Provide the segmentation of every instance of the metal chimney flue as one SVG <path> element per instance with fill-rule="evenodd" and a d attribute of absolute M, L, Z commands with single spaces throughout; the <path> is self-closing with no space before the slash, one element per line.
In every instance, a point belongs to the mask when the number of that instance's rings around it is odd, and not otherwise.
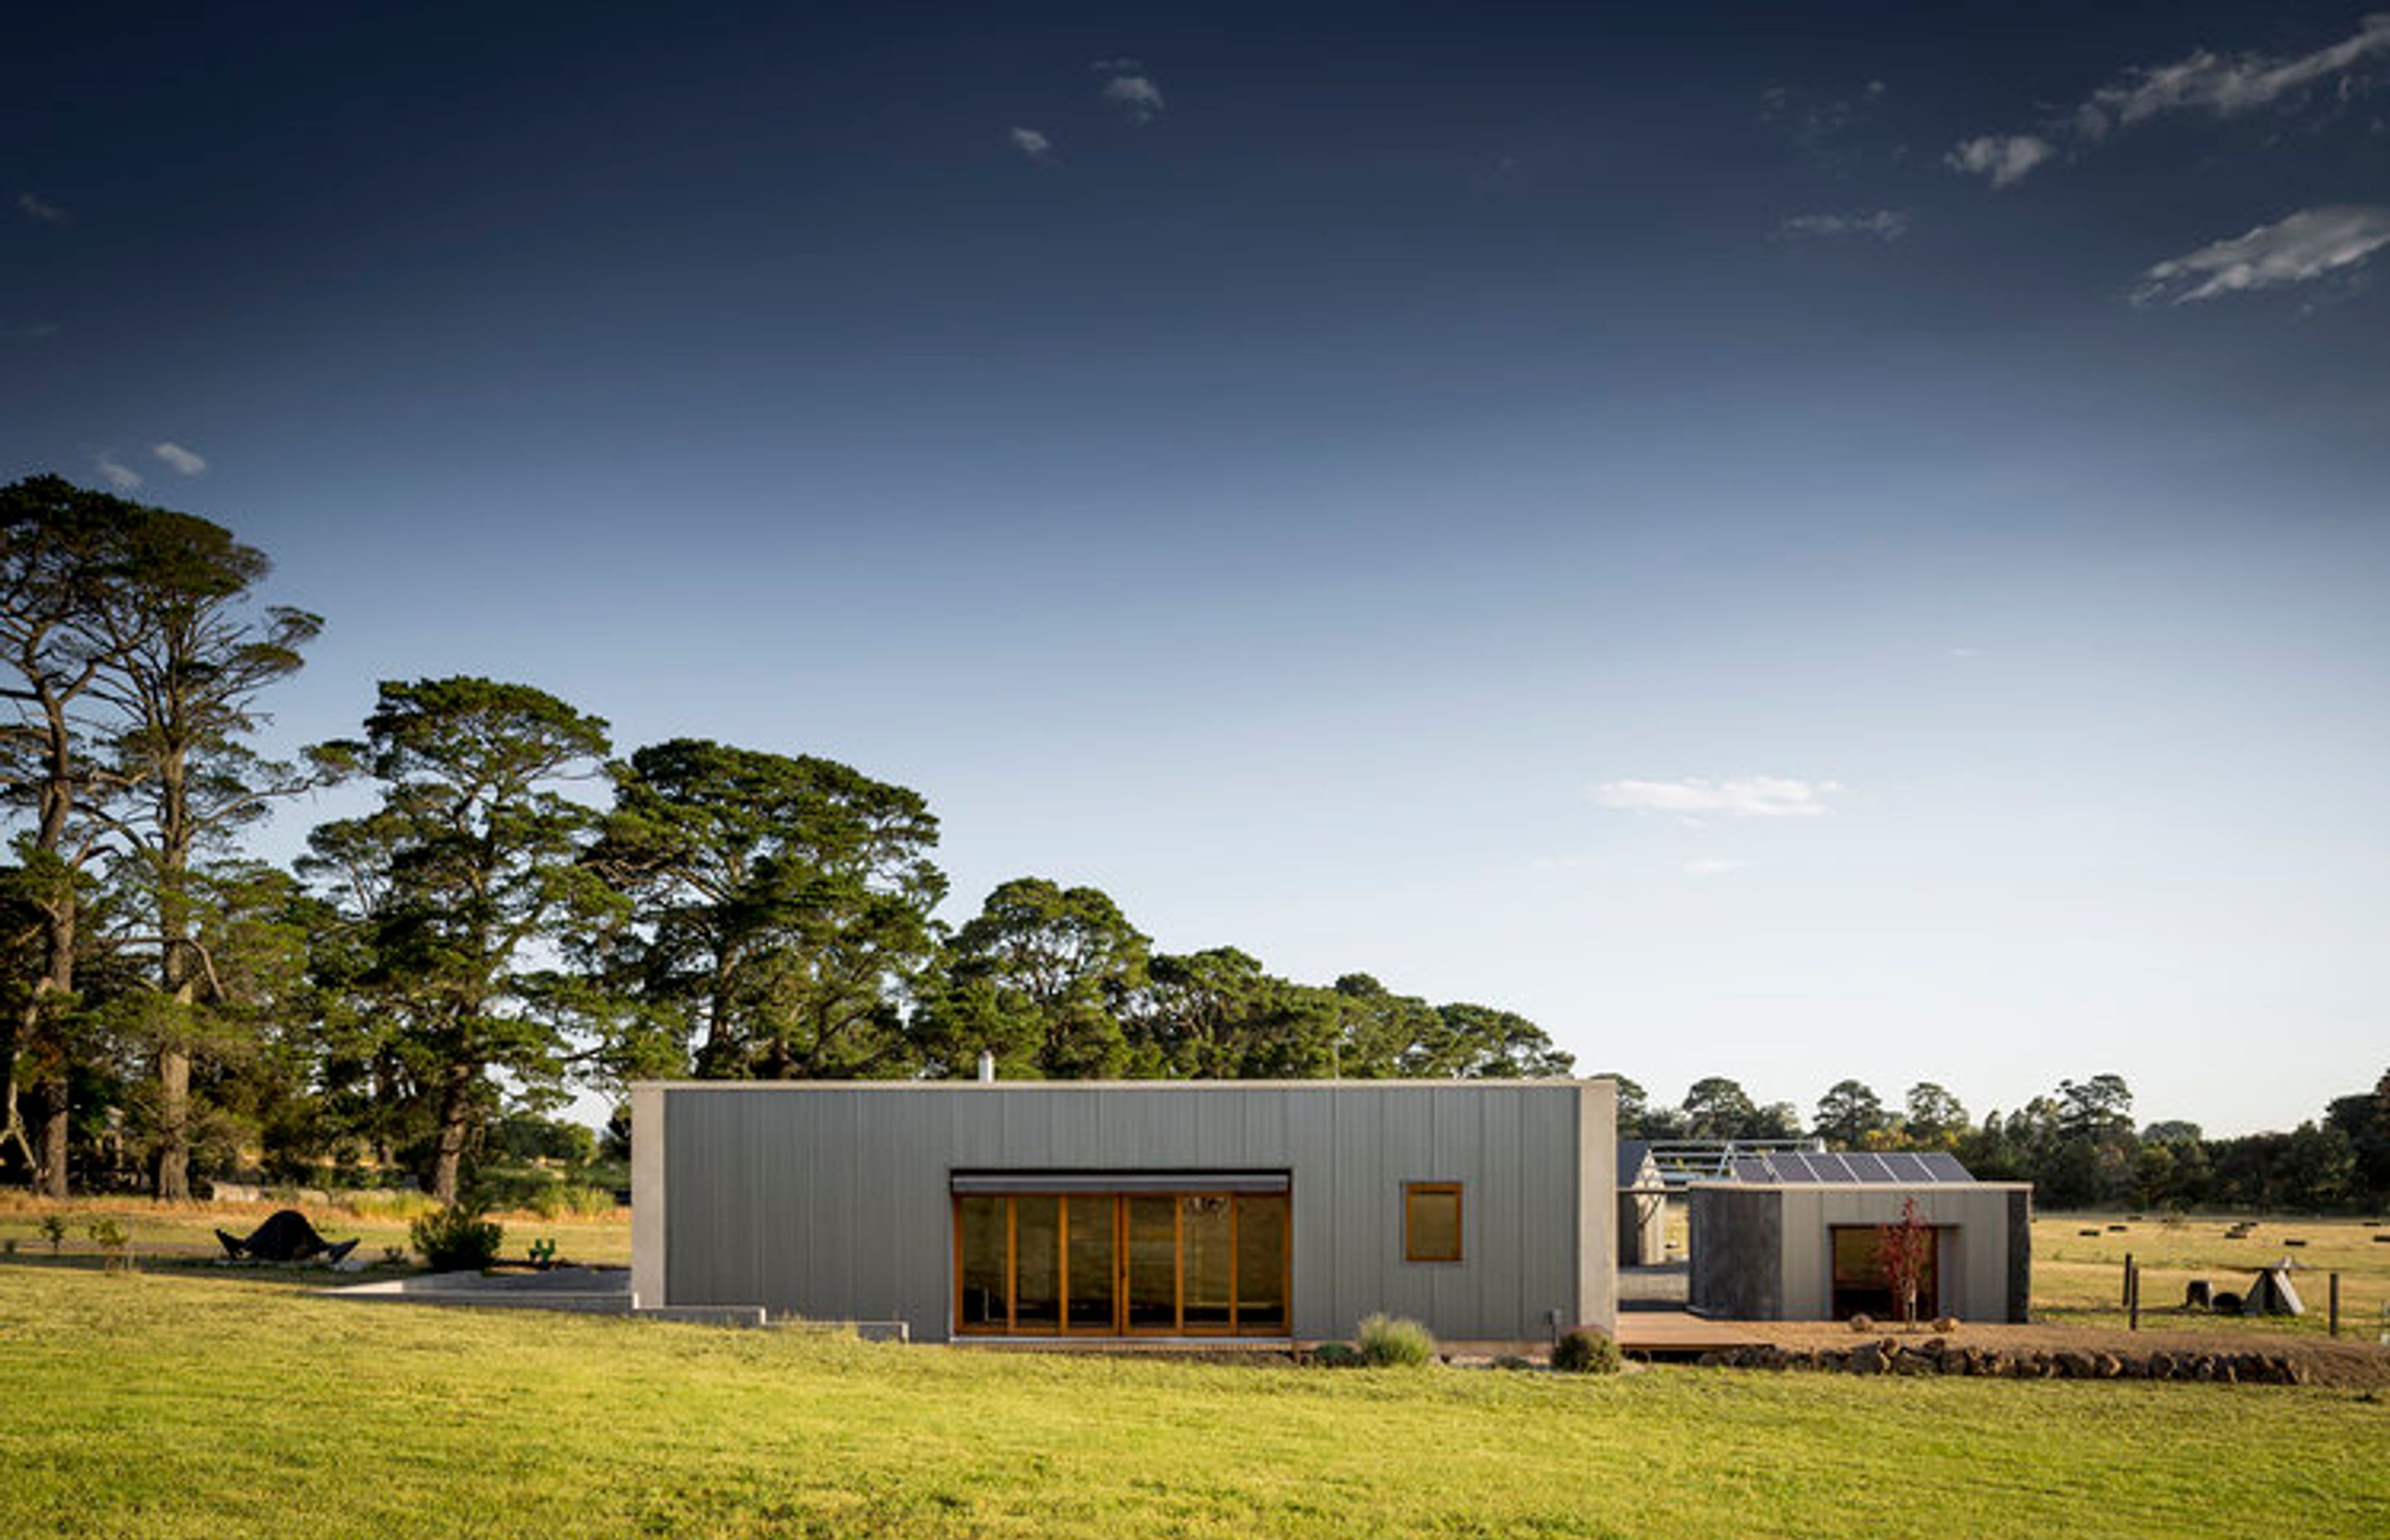
<path fill-rule="evenodd" d="M 979 1055 L 977 1064 L 977 1080 L 983 1084 L 993 1084 L 996 1078 L 996 1060 L 992 1051 L 983 1050 Z"/>

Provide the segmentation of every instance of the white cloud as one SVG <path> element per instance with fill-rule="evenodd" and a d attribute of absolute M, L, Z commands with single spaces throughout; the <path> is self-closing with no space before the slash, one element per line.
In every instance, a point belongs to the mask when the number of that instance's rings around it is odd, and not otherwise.
<path fill-rule="evenodd" d="M 1903 210 L 1879 210 L 1870 212 L 1844 214 L 1814 214 L 1795 216 L 1783 220 L 1777 232 L 1780 237 L 1787 238 L 1868 236 L 1889 243 L 1903 237 L 1909 226 L 1909 217 Z"/>
<path fill-rule="evenodd" d="M 1696 777 L 1674 781 L 1623 780 L 1601 783 L 1594 788 L 1594 794 L 1605 806 L 1638 812 L 1666 812 L 1683 815 L 1714 814 L 1752 817 L 1819 816 L 1831 812 L 1825 800 L 1844 789 L 1834 781 L 1811 782 L 1775 776 L 1746 776 L 1715 781 Z"/>
<path fill-rule="evenodd" d="M 145 477 L 116 460 L 110 453 L 101 453 L 96 459 L 96 468 L 101 477 L 119 492 L 128 493 L 140 489 L 145 483 Z"/>
<path fill-rule="evenodd" d="M 71 224 L 71 216 L 65 209 L 45 200 L 30 192 L 21 192 L 17 199 L 18 207 L 28 216 L 39 222 L 56 225 Z"/>
<path fill-rule="evenodd" d="M 1947 165 L 1962 173 L 1987 176 L 1995 188 L 2010 186 L 2056 153 L 2049 142 L 2034 135 L 1984 135 L 1962 142 L 1945 158 Z"/>
<path fill-rule="evenodd" d="M 1731 858 L 1714 857 L 1694 860 L 1685 864 L 1683 869 L 1689 876 L 1704 877 L 1724 875 L 1741 869 L 1742 863 Z"/>
<path fill-rule="evenodd" d="M 1034 161 L 1047 162 L 1052 159 L 1052 143 L 1047 135 L 1034 129 L 1017 126 L 1009 130 L 1009 140 L 1022 154 Z"/>
<path fill-rule="evenodd" d="M 1164 112 L 1165 104 L 1162 92 L 1152 80 L 1141 74 L 1118 75 L 1106 83 L 1100 93 L 1102 98 L 1120 107 L 1133 122 L 1142 124 L 1153 122 Z"/>
<path fill-rule="evenodd" d="M 1107 74 L 1134 74 L 1142 71 L 1142 62 L 1138 59 L 1127 56 L 1094 61 L 1090 68 L 1096 72 Z"/>
<path fill-rule="evenodd" d="M 2364 263 L 2376 250 L 2390 245 L 2390 207 L 2341 206 L 2300 211 L 2274 224 L 2257 226 L 2239 237 L 2224 239 L 2149 268 L 2129 298 L 2135 305 L 2191 303 L 2229 294 L 2304 282 Z"/>
<path fill-rule="evenodd" d="M 1972 646 L 1954 646 L 1947 649 L 1947 655 L 1951 659 L 1963 661 L 1978 659 L 1983 656 L 1982 648 Z"/>
<path fill-rule="evenodd" d="M 2223 118 L 2264 107 L 2313 83 L 2346 71 L 2377 53 L 2390 53 L 2390 13 L 2365 17 L 2355 34 L 2339 43 L 2294 58 L 2279 58 L 2255 53 L 2228 58 L 2202 49 L 2168 65 L 2130 69 L 2115 82 L 2096 91 L 2076 115 L 2083 132 L 2097 138 L 2114 125 L 2130 125 L 2171 110 L 2204 110 Z"/>
<path fill-rule="evenodd" d="M 207 470 L 208 463 L 200 455 L 168 440 L 152 446 L 153 456 L 184 476 L 196 476 Z"/>
<path fill-rule="evenodd" d="M 2008 186 L 2054 154 L 2053 140 L 2083 147 L 2101 141 L 2110 132 L 2171 112 L 2202 111 L 2224 119 L 2295 98 L 2305 88 L 2336 78 L 2344 97 L 2365 84 L 2352 72 L 2375 56 L 2390 56 L 2390 12 L 2367 16 L 2349 38 L 2306 54 L 2286 58 L 2250 52 L 2228 58 L 2202 48 L 2168 65 L 2131 67 L 2067 112 L 2051 115 L 2039 135 L 1985 135 L 1962 142 L 1945 160 L 1961 173 L 1989 175 L 1995 186 Z"/>

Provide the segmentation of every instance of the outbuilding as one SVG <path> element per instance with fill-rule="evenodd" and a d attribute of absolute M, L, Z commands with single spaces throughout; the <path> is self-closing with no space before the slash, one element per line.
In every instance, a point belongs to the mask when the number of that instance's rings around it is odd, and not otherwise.
<path fill-rule="evenodd" d="M 1373 1311 L 1417 1318 L 1446 1341 L 1538 1343 L 1571 1327 L 1614 1328 L 1614 1088 L 1609 1080 L 1517 1081 L 648 1083 L 633 1087 L 634 1307 L 762 1306 L 769 1316 L 899 1324 L 913 1340 L 1026 1339 L 1286 1342 L 1345 1338 Z"/>
<path fill-rule="evenodd" d="M 1743 1320 L 1825 1320 L 1864 1314 L 1882 1320 L 1899 1313 L 1878 1257 L 1882 1229 L 1901 1223 L 1909 1202 L 1935 1238 L 1919 1295 L 1919 1314 L 1981 1321 L 2024 1322 L 2030 1303 L 2031 1184 L 1978 1182 L 1947 1153 L 1777 1154 L 1734 1158 L 1725 1177 L 1689 1187 L 1690 1307 L 1696 1314 Z"/>

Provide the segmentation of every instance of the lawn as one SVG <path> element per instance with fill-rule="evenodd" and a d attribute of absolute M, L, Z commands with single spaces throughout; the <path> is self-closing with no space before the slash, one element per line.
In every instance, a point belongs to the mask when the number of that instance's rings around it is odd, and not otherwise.
<path fill-rule="evenodd" d="M 119 1276 L 19 1255 L 0 1275 L 0 1534 L 170 1537 L 320 1533 L 391 1535 L 1302 1535 L 1358 1534 L 2101 1536 L 2253 1531 L 2378 1536 L 2390 1504 L 2390 1405 L 2344 1391 L 2150 1383 L 1909 1380 L 1662 1368 L 1602 1380 L 1464 1369 L 1358 1371 L 875 1346 L 801 1330 L 742 1332 L 605 1319 L 356 1304 L 312 1297 L 275 1276 L 179 1269 Z"/>
<path fill-rule="evenodd" d="M 49 1243 L 38 1227 L 44 1215 L 56 1212 L 67 1222 L 66 1254 L 96 1253 L 87 1227 L 105 1218 L 115 1218 L 128 1232 L 133 1251 L 151 1264 L 210 1261 L 224 1254 L 213 1232 L 218 1226 L 237 1235 L 248 1234 L 282 1204 L 275 1203 L 161 1206 L 136 1197 L 77 1199 L 63 1204 L 41 1202 L 18 1195 L 0 1196 L 0 1249 L 13 1242 L 21 1254 L 49 1254 Z M 587 1264 L 627 1265 L 631 1258 L 628 1210 L 617 1210 L 610 1216 L 546 1218 L 524 1212 L 495 1214 L 505 1225 L 507 1255 L 520 1261 L 531 1239 L 555 1238 L 562 1259 Z M 379 1260 L 388 1247 L 408 1248 L 409 1215 L 430 1206 L 425 1199 L 406 1201 L 394 1193 L 386 1206 L 368 1206 L 362 1211 L 308 1203 L 302 1208 L 318 1231 L 334 1241 L 358 1238 L 357 1254 L 367 1261 Z"/>
<path fill-rule="evenodd" d="M 2265 1218 L 2244 1238 L 2228 1238 L 2229 1218 L 2190 1215 L 2178 1223 L 2097 1213 L 2040 1215 L 2033 1227 L 2035 1318 L 2059 1324 L 2122 1325 L 2122 1262 L 2129 1251 L 2142 1269 L 2143 1325 L 2321 1335 L 2327 1329 L 2328 1274 L 2342 1273 L 2343 1337 L 2371 1342 L 2390 1324 L 2390 1245 L 2373 1238 L 2390 1234 L 2390 1226 L 2352 1219 Z M 2245 1290 L 2255 1269 L 2287 1257 L 2300 1264 L 2293 1277 L 2308 1313 L 2299 1317 L 2225 1317 L 2180 1309 L 2189 1280 L 2205 1277 L 2216 1290 Z"/>

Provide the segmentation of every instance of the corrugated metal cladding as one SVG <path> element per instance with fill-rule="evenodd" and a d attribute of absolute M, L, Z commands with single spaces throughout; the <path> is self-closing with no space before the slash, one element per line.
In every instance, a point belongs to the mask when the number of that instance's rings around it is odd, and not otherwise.
<path fill-rule="evenodd" d="M 1479 1083 L 653 1084 L 635 1090 L 635 1286 L 646 1304 L 748 1304 L 816 1319 L 905 1320 L 918 1340 L 944 1341 L 952 1329 L 954 1274 L 951 1192 L 957 1175 L 1234 1172 L 1283 1174 L 1291 1189 L 1293 1335 L 1309 1340 L 1348 1336 L 1360 1317 L 1378 1310 L 1421 1319 L 1445 1339 L 1545 1339 L 1553 1321 L 1610 1327 L 1613 1308 L 1613 1098 L 1609 1082 Z M 1417 1264 L 1403 1260 L 1402 1184 L 1453 1180 L 1464 1185 L 1465 1260 Z"/>

